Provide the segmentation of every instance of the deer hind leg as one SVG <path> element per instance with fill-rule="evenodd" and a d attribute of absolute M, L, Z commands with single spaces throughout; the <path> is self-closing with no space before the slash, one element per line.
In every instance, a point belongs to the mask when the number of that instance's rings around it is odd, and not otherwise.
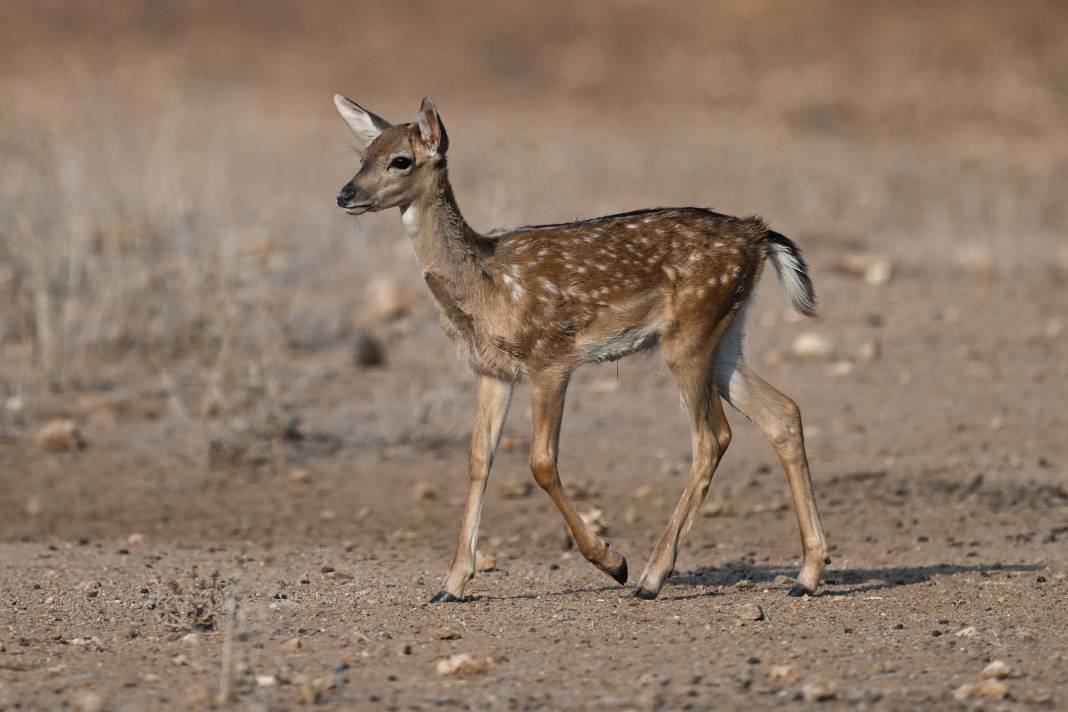
<path fill-rule="evenodd" d="M 559 436 L 569 373 L 555 371 L 532 374 L 530 381 L 532 408 L 533 434 L 530 452 L 530 466 L 535 481 L 550 497 L 561 513 L 579 549 L 585 558 L 622 585 L 626 583 L 628 576 L 627 562 L 619 552 L 609 550 L 608 545 L 592 531 L 579 514 L 562 488 L 557 465 Z"/>
<path fill-rule="evenodd" d="M 794 401 L 770 385 L 748 367 L 742 354 L 741 342 L 743 323 L 739 320 L 736 329 L 729 330 L 716 365 L 716 380 L 718 389 L 729 403 L 757 425 L 773 444 L 786 473 L 799 525 L 804 557 L 802 569 L 789 595 L 797 596 L 816 591 L 824 566 L 829 563 L 828 548 L 815 501 L 804 443 L 802 424 L 799 408 Z"/>
<path fill-rule="evenodd" d="M 730 441 L 731 433 L 714 382 L 715 343 L 722 327 L 695 349 L 687 349 L 680 344 L 662 342 L 662 350 L 677 381 L 691 419 L 692 437 L 692 463 L 686 487 L 662 536 L 655 547 L 648 563 L 639 580 L 635 596 L 648 600 L 656 598 L 665 580 L 673 571 L 682 539 L 688 531 L 709 489 L 716 468 Z"/>
<path fill-rule="evenodd" d="M 475 553 L 483 498 L 494 456 L 511 399 L 514 384 L 480 374 L 477 384 L 477 407 L 469 449 L 469 486 L 459 538 L 452 565 L 441 590 L 431 598 L 431 603 L 457 602 L 461 600 L 466 583 L 473 577 L 475 570 Z"/>

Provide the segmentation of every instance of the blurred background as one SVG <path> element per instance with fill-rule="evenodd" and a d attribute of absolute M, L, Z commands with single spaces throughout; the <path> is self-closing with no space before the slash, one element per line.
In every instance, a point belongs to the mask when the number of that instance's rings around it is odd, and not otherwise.
<path fill-rule="evenodd" d="M 0 499 L 14 517 L 10 536 L 66 531 L 73 510 L 101 522 L 162 516 L 137 497 L 218 484 L 217 467 L 300 480 L 316 469 L 355 476 L 393 466 L 410 471 L 444 458 L 460 469 L 470 406 L 470 376 L 438 330 L 400 222 L 393 212 L 352 220 L 335 209 L 334 193 L 359 167 L 352 143 L 330 100 L 339 91 L 395 122 L 412 120 L 423 95 L 435 98 L 451 133 L 450 172 L 466 217 L 477 228 L 548 222 L 657 205 L 700 205 L 735 214 L 758 213 L 806 249 L 825 308 L 821 322 L 797 325 L 767 283 L 752 359 L 811 410 L 814 459 L 842 468 L 889 463 L 915 475 L 932 466 L 917 451 L 933 446 L 940 468 L 970 468 L 983 456 L 1041 476 L 1037 460 L 1063 428 L 1064 324 L 1068 252 L 1068 6 L 1057 2 L 544 2 L 531 4 L 129 0 L 89 3 L 48 1 L 0 3 L 0 394 L 5 405 L 0 463 L 10 479 Z M 577 437 L 650 433 L 659 407 L 674 413 L 674 390 L 660 366 L 624 363 L 579 378 L 578 389 L 605 406 L 578 406 Z M 637 470 L 686 459 L 685 429 L 678 420 L 666 445 L 635 453 Z M 277 513 L 286 497 L 258 492 L 239 506 Z M 510 431 L 522 446 L 526 408 L 521 396 Z M 109 476 L 70 483 L 72 468 Z M 960 441 L 961 427 L 982 432 L 980 442 Z"/>

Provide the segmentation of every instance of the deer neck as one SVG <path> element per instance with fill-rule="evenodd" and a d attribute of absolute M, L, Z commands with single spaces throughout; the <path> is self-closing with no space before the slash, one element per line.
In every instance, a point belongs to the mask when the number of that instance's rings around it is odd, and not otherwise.
<path fill-rule="evenodd" d="M 459 209 L 445 167 L 440 170 L 432 190 L 411 203 L 401 206 L 402 220 L 413 242 L 417 259 L 424 274 L 446 284 L 454 300 L 461 302 L 474 295 L 484 286 L 485 272 L 482 261 L 492 249 L 488 240 L 477 233 L 467 224 Z"/>

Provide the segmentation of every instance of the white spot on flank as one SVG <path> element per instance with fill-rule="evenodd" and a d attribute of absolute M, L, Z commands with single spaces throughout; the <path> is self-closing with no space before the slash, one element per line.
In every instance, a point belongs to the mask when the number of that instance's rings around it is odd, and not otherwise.
<path fill-rule="evenodd" d="M 628 229 L 637 229 L 638 225 L 637 225 L 633 223 L 628 223 L 624 226 Z"/>
<path fill-rule="evenodd" d="M 538 280 L 547 291 L 551 293 L 556 293 L 558 290 L 556 285 L 545 277 L 539 277 Z"/>

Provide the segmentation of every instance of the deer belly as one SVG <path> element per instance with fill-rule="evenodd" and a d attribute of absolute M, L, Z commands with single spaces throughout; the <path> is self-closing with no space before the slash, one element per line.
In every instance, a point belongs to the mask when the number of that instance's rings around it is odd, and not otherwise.
<path fill-rule="evenodd" d="M 648 324 L 622 330 L 605 338 L 595 340 L 585 344 L 578 344 L 582 351 L 585 361 L 596 363 L 616 360 L 630 354 L 651 348 L 657 344 L 662 328 L 661 324 Z"/>

